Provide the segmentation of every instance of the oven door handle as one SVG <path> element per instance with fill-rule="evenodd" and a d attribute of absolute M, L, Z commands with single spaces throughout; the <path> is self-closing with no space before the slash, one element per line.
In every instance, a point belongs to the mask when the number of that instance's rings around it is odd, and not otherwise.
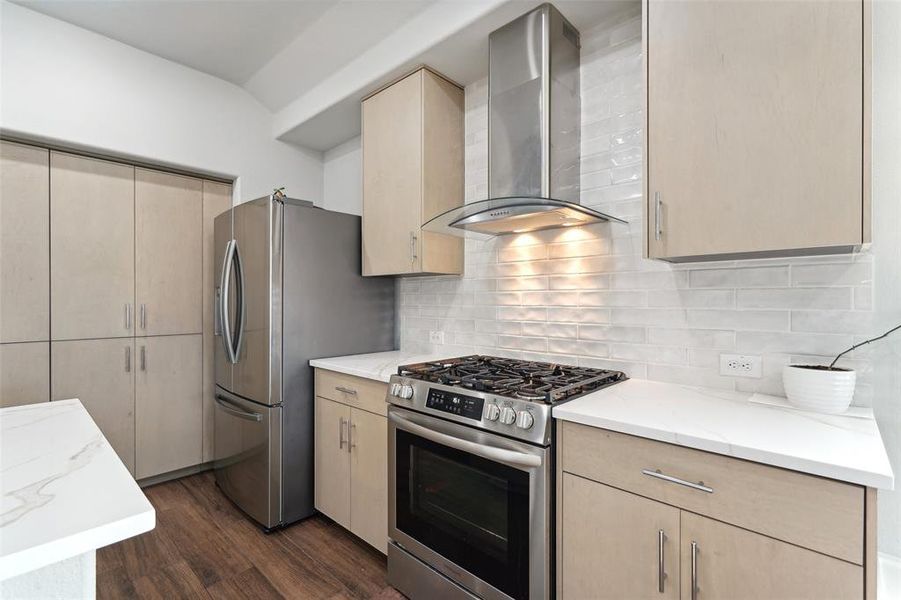
<path fill-rule="evenodd" d="M 490 460 L 524 468 L 536 468 L 541 466 L 542 461 L 541 457 L 481 444 L 432 430 L 395 413 L 391 413 L 388 418 L 400 428 L 428 440 Z"/>

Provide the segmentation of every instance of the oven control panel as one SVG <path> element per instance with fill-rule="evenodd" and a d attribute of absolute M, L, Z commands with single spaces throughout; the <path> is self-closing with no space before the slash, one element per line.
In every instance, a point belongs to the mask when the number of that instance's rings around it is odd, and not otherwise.
<path fill-rule="evenodd" d="M 430 389 L 426 403 L 426 407 L 448 413 L 481 421 L 484 403 L 484 399 L 481 398 L 468 396 L 444 390 L 434 389 Z"/>

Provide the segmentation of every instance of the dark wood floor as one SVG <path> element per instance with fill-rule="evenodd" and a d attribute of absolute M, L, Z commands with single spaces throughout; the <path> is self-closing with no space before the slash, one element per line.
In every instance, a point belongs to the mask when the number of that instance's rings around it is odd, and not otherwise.
<path fill-rule="evenodd" d="M 157 485 L 144 490 L 156 510 L 157 525 L 153 531 L 100 550 L 97 554 L 97 588 L 99 598 L 251 598 L 356 599 L 403 600 L 402 596 L 387 585 L 385 557 L 329 520 L 316 516 L 271 534 L 265 534 L 233 506 L 217 489 L 211 473 L 206 472 L 179 480 Z"/>

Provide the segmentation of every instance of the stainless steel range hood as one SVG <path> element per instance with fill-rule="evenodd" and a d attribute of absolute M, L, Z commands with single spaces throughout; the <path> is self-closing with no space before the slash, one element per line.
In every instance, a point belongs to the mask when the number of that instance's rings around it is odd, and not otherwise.
<path fill-rule="evenodd" d="M 423 225 L 426 230 L 462 236 L 468 231 L 490 236 L 609 221 L 626 222 L 580 204 L 580 129 L 581 125 L 579 33 L 551 4 L 544 4 L 491 33 L 489 37 L 488 159 L 488 199 L 469 203 L 439 215 Z"/>

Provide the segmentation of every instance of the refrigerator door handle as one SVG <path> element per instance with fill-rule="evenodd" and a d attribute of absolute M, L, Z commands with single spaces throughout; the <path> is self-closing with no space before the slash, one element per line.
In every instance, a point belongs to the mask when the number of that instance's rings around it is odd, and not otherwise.
<path fill-rule="evenodd" d="M 235 267 L 236 297 L 237 301 L 236 320 L 235 326 L 236 336 L 234 341 L 232 354 L 234 365 L 240 360 L 241 351 L 245 329 L 246 313 L 245 290 L 245 280 L 243 268 L 243 262 L 237 240 L 233 241 Z"/>
<path fill-rule="evenodd" d="M 227 359 L 231 364 L 235 364 L 237 360 L 234 354 L 229 317 L 229 291 L 230 287 L 231 271 L 236 242 L 234 239 L 227 242 L 222 266 L 220 280 L 220 302 L 219 307 L 221 328 L 222 332 L 222 339 Z"/>
<path fill-rule="evenodd" d="M 262 422 L 262 414 L 242 410 L 234 405 L 224 396 L 216 393 L 215 401 L 222 409 L 230 414 L 243 419 L 259 422 Z"/>

